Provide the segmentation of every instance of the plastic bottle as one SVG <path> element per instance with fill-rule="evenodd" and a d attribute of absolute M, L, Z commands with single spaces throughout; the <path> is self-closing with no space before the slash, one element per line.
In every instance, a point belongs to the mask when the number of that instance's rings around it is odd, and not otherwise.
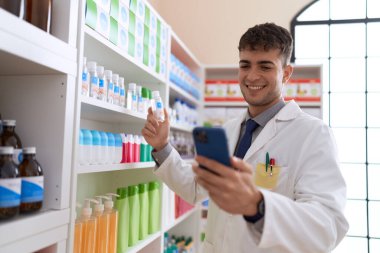
<path fill-rule="evenodd" d="M 82 220 L 78 219 L 76 219 L 75 222 L 74 238 L 74 242 L 73 253 L 81 253 L 82 246 L 83 242 L 83 228 L 84 226 Z"/>
<path fill-rule="evenodd" d="M 140 212 L 139 236 L 139 240 L 145 239 L 148 234 L 149 214 L 149 200 L 148 187 L 148 183 L 142 183 L 138 185 L 139 189 Z"/>
<path fill-rule="evenodd" d="M 109 233 L 108 229 L 109 223 L 109 218 L 108 214 L 104 214 L 104 206 L 102 203 L 102 198 L 105 196 L 97 196 L 95 197 L 98 202 L 94 207 L 94 214 L 93 216 L 96 220 L 97 225 L 96 240 L 96 253 L 108 253 L 108 243 Z"/>
<path fill-rule="evenodd" d="M 127 134 L 126 136 L 127 146 L 126 161 L 127 163 L 131 163 L 135 162 L 134 159 L 134 139 L 133 134 Z"/>
<path fill-rule="evenodd" d="M 108 142 L 108 151 L 107 160 L 107 164 L 112 164 L 114 162 L 114 158 L 116 150 L 115 143 L 115 138 L 113 133 L 107 132 Z"/>
<path fill-rule="evenodd" d="M 21 141 L 19 137 L 15 131 L 16 124 L 16 120 L 2 120 L 3 130 L 0 140 L 0 146 L 10 146 L 14 148 L 13 151 L 14 152 L 13 156 L 13 160 L 17 166 L 18 165 L 22 162 L 22 145 Z"/>
<path fill-rule="evenodd" d="M 5 147 L 0 147 L 0 189 L 2 193 L 0 196 L 0 220 L 8 219 L 13 217 L 18 214 L 19 210 L 21 193 L 21 180 L 20 176 L 19 171 L 16 165 L 13 161 L 12 156 L 14 152 L 13 147 L 7 146 Z"/>
<path fill-rule="evenodd" d="M 99 132 L 101 139 L 101 153 L 100 164 L 107 164 L 108 158 L 108 137 L 106 133 L 102 131 Z"/>
<path fill-rule="evenodd" d="M 148 109 L 150 105 L 149 101 L 148 88 L 144 87 L 142 87 L 142 91 L 141 92 L 142 96 L 143 112 L 146 115 L 148 111 Z"/>
<path fill-rule="evenodd" d="M 99 133 L 99 131 L 95 130 L 91 130 L 92 138 L 93 156 L 91 162 L 90 160 L 90 164 L 100 164 L 101 162 L 101 137 Z"/>
<path fill-rule="evenodd" d="M 82 129 L 83 135 L 83 152 L 83 165 L 88 165 L 92 163 L 94 154 L 93 153 L 93 140 L 91 131 L 87 129 Z"/>
<path fill-rule="evenodd" d="M 95 253 L 95 251 L 97 226 L 96 218 L 92 217 L 92 209 L 90 205 L 91 202 L 95 203 L 99 203 L 96 200 L 92 199 L 85 199 L 80 219 L 83 224 L 82 241 L 82 247 L 81 252 L 91 253 Z"/>
<path fill-rule="evenodd" d="M 112 81 L 114 85 L 113 102 L 113 104 L 118 105 L 120 105 L 120 89 L 118 79 L 119 81 L 119 75 L 115 73 L 112 76 Z"/>
<path fill-rule="evenodd" d="M 165 119 L 163 105 L 162 100 L 160 96 L 159 91 L 154 91 L 152 92 L 153 98 L 153 102 L 154 104 L 152 109 L 155 116 L 157 120 L 162 121 L 166 120 Z"/>
<path fill-rule="evenodd" d="M 85 57 L 83 57 L 83 62 L 82 75 L 82 79 L 81 94 L 88 97 L 89 95 L 90 84 L 89 79 L 89 75 L 87 67 L 87 58 Z"/>
<path fill-rule="evenodd" d="M 99 90 L 99 81 L 97 73 L 97 63 L 93 61 L 91 61 L 87 63 L 87 65 L 90 77 L 90 97 L 97 98 L 98 98 Z"/>
<path fill-rule="evenodd" d="M 134 135 L 133 153 L 134 157 L 134 162 L 140 162 L 140 152 L 141 140 L 139 136 L 138 135 Z"/>
<path fill-rule="evenodd" d="M 98 95 L 98 99 L 102 101 L 106 101 L 107 99 L 106 93 L 107 89 L 105 80 L 104 75 L 104 67 L 102 66 L 98 66 L 97 69 L 97 73 L 99 80 L 99 86 Z"/>
<path fill-rule="evenodd" d="M 143 162 L 147 162 L 148 160 L 148 144 L 143 136 L 141 136 L 140 153 L 140 161 Z"/>
<path fill-rule="evenodd" d="M 104 73 L 106 83 L 107 91 L 107 102 L 113 104 L 114 92 L 114 85 L 112 79 L 112 71 L 110 70 L 105 70 Z"/>
<path fill-rule="evenodd" d="M 115 135 L 114 133 L 115 141 L 115 150 L 114 163 L 116 164 L 120 164 L 122 161 L 122 135 L 118 133 L 116 133 Z"/>
<path fill-rule="evenodd" d="M 142 86 L 137 85 L 139 86 L 136 87 L 137 101 L 137 112 L 142 113 L 144 113 L 144 104 L 142 94 Z"/>
<path fill-rule="evenodd" d="M 133 246 L 138 242 L 139 238 L 139 234 L 140 212 L 140 207 L 138 191 L 138 187 L 137 185 L 133 185 L 128 187 L 128 194 L 130 215 L 129 216 L 129 237 L 128 246 Z"/>
<path fill-rule="evenodd" d="M 128 94 L 128 98 L 130 98 L 129 102 L 128 100 L 127 103 L 127 109 L 134 111 L 137 111 L 137 100 L 136 87 L 136 83 L 129 83 Z"/>
<path fill-rule="evenodd" d="M 121 163 L 127 163 L 127 158 L 126 160 L 127 154 L 127 139 L 126 134 L 122 133 L 121 132 L 122 138 L 122 159 Z"/>
<path fill-rule="evenodd" d="M 150 182 L 149 183 L 149 223 L 148 230 L 149 234 L 151 234 L 159 230 L 160 218 L 160 197 L 159 190 L 160 186 L 158 182 L 154 181 Z"/>
<path fill-rule="evenodd" d="M 22 179 L 20 213 L 28 213 L 37 211 L 41 209 L 43 203 L 44 195 L 44 180 L 43 171 L 40 165 L 36 159 L 36 147 L 27 147 L 23 149 L 23 160 L 19 167 L 20 175 Z"/>
<path fill-rule="evenodd" d="M 104 206 L 105 208 L 104 213 L 108 215 L 109 217 L 109 236 L 108 249 L 108 253 L 116 253 L 117 249 L 117 243 L 118 223 L 118 210 L 113 208 L 114 204 L 113 200 L 112 202 L 112 197 L 114 196 L 119 197 L 119 195 L 112 193 L 107 193 L 106 196 L 108 197 L 104 202 Z"/>
<path fill-rule="evenodd" d="M 116 200 L 115 204 L 116 208 L 118 211 L 119 215 L 118 220 L 117 249 L 117 253 L 125 253 L 128 247 L 129 235 L 129 206 L 128 193 L 128 189 L 127 187 L 117 188 L 117 193 L 119 196 Z"/>
<path fill-rule="evenodd" d="M 79 147 L 77 159 L 78 159 L 78 163 L 82 165 L 85 164 L 84 159 L 85 154 L 84 153 L 84 142 L 83 131 L 84 130 L 80 129 L 79 134 Z"/>
<path fill-rule="evenodd" d="M 118 83 L 119 81 L 120 92 L 120 96 L 119 105 L 123 107 L 127 106 L 126 105 L 125 103 L 126 103 L 125 99 L 126 99 L 125 95 L 125 91 L 124 78 L 122 77 L 120 77 Z"/>

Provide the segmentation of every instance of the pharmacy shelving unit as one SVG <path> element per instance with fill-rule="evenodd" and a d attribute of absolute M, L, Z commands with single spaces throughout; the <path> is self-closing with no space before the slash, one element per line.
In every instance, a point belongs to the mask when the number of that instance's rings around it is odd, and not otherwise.
<path fill-rule="evenodd" d="M 90 165 L 80 165 L 78 161 L 79 143 L 79 133 L 81 128 L 92 129 L 116 133 L 122 132 L 136 134 L 140 134 L 146 119 L 146 115 L 128 110 L 123 107 L 81 95 L 81 77 L 79 74 L 77 79 L 75 111 L 73 132 L 74 138 L 73 144 L 71 204 L 72 208 L 70 215 L 70 240 L 67 253 L 72 251 L 75 217 L 81 214 L 77 213 L 81 208 L 76 208 L 78 203 L 81 204 L 85 198 L 92 197 L 110 192 L 116 192 L 117 188 L 149 181 L 158 180 L 152 172 L 155 166 L 155 162 L 147 162 L 120 164 Z M 78 66 L 76 71 L 82 73 L 83 57 L 87 57 L 87 61 L 95 61 L 100 65 L 115 72 L 124 77 L 126 86 L 131 81 L 154 90 L 159 90 L 165 106 L 169 105 L 169 98 L 174 91 L 170 88 L 168 72 L 164 75 L 159 75 L 141 63 L 97 32 L 85 24 L 85 0 L 80 0 L 79 5 L 78 38 Z M 174 224 L 161 224 L 161 230 L 153 234 L 127 250 L 127 252 L 140 252 L 159 253 L 163 251 L 163 235 L 167 228 L 177 227 L 193 215 L 188 215 L 180 220 L 176 220 Z M 190 128 L 178 125 L 172 129 L 189 132 Z M 170 39 L 168 39 L 166 48 L 170 48 Z M 149 3 L 143 2 L 153 11 Z M 165 62 L 169 63 L 169 55 Z M 161 198 L 163 198 L 162 190 L 161 186 Z M 159 13 L 154 14 L 161 18 Z M 185 94 L 182 90 L 177 91 Z M 171 33 L 169 28 L 169 38 Z"/>
<path fill-rule="evenodd" d="M 1 39 L 0 48 L 0 109 L 3 119 L 16 119 L 16 131 L 20 137 L 24 147 L 37 146 L 37 159 L 40 163 L 44 173 L 44 202 L 42 210 L 30 215 L 20 215 L 12 220 L 0 222 L 0 253 L 22 253 L 39 251 L 61 253 L 67 252 L 67 243 L 69 236 L 70 208 L 71 168 L 74 104 L 77 68 L 76 63 L 77 52 L 76 47 L 76 30 L 73 26 L 77 20 L 76 12 L 77 8 L 75 1 L 52 1 L 53 14 L 51 35 L 0 8 L 0 35 Z"/>

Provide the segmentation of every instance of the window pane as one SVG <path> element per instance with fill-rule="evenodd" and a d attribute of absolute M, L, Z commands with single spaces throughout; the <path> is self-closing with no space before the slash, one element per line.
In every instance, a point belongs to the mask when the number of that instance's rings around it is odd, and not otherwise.
<path fill-rule="evenodd" d="M 348 163 L 365 163 L 366 161 L 365 129 L 357 128 L 332 128 L 337 142 L 339 154 L 341 162 Z"/>
<path fill-rule="evenodd" d="M 341 171 L 346 182 L 347 188 L 347 198 L 352 199 L 366 199 L 366 168 L 365 164 L 348 164 L 342 163 L 344 164 L 340 164 Z"/>
<path fill-rule="evenodd" d="M 367 96 L 368 107 L 367 108 L 368 122 L 368 126 L 371 127 L 380 127 L 380 114 L 379 110 L 380 106 L 380 93 L 368 93 Z"/>
<path fill-rule="evenodd" d="M 310 25 L 304 26 L 298 25 L 295 29 L 295 42 L 297 46 L 295 49 L 295 54 L 296 58 L 328 58 L 329 54 L 329 32 L 328 25 Z"/>
<path fill-rule="evenodd" d="M 347 235 L 354 236 L 367 236 L 367 201 L 357 200 L 348 200 L 347 203 L 345 210 L 345 215 L 349 223 L 350 227 L 348 232 Z M 363 252 L 361 251 L 354 251 L 351 250 L 347 252 Z"/>
<path fill-rule="evenodd" d="M 380 252 L 380 239 L 370 239 L 370 252 L 373 253 L 371 252 L 377 253 L 375 252 Z"/>
<path fill-rule="evenodd" d="M 380 18 L 380 1 L 378 0 L 367 0 L 367 14 L 368 18 Z"/>
<path fill-rule="evenodd" d="M 365 94 L 355 93 L 346 93 L 340 94 L 332 93 L 330 96 L 331 101 L 330 110 L 330 117 L 331 126 L 336 127 L 365 127 Z"/>
<path fill-rule="evenodd" d="M 367 55 L 370 56 L 380 56 L 380 23 L 368 23 L 367 28 Z"/>
<path fill-rule="evenodd" d="M 380 165 L 369 164 L 368 167 L 368 198 L 371 200 L 380 200 Z"/>
<path fill-rule="evenodd" d="M 334 1 L 330 1 L 331 7 L 331 19 L 335 20 L 346 19 L 350 19 L 365 18 L 366 16 L 366 1 L 364 0 L 332 0 Z"/>
<path fill-rule="evenodd" d="M 380 80 L 379 76 L 380 68 L 380 58 L 370 58 L 370 56 L 367 60 L 367 90 L 371 92 L 372 91 L 380 91 Z"/>
<path fill-rule="evenodd" d="M 380 211 L 380 202 L 376 201 L 371 201 L 368 203 L 369 207 L 369 233 L 370 237 L 380 237 L 380 215 L 379 217 Z"/>
<path fill-rule="evenodd" d="M 365 92 L 365 62 L 364 58 L 362 59 L 331 59 L 331 84 L 330 82 L 331 91 L 336 92 Z"/>
<path fill-rule="evenodd" d="M 297 20 L 299 21 L 303 21 L 322 20 L 328 20 L 329 18 L 329 0 L 322 0 L 315 2 L 313 5 L 306 9 L 303 13 L 298 16 Z"/>
<path fill-rule="evenodd" d="M 369 128 L 368 131 L 368 162 L 371 163 L 380 163 L 380 128 Z"/>
<path fill-rule="evenodd" d="M 323 113 L 322 117 L 324 122 L 328 125 L 330 125 L 329 118 L 330 113 L 329 98 L 329 94 L 327 93 L 323 93 L 322 101 L 323 103 L 322 107 Z"/>
<path fill-rule="evenodd" d="M 361 23 L 359 24 L 341 24 L 331 25 L 331 50 L 330 52 L 332 57 L 365 57 L 365 25 Z"/>
<path fill-rule="evenodd" d="M 358 252 L 363 253 L 368 252 L 367 239 L 365 238 L 345 237 L 337 247 L 337 248 L 332 251 L 332 253 L 360 253 Z"/>

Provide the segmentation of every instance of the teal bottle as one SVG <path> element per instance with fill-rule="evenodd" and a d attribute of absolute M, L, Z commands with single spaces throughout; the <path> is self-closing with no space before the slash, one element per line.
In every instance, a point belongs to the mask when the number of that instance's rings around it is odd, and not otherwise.
<path fill-rule="evenodd" d="M 148 149 L 148 143 L 146 141 L 144 137 L 142 137 L 140 147 L 140 161 L 143 162 L 148 162 L 148 154 L 149 150 Z"/>
<path fill-rule="evenodd" d="M 128 248 L 129 232 L 129 208 L 128 193 L 128 189 L 127 187 L 117 188 L 117 193 L 119 196 L 116 200 L 115 205 L 116 209 L 117 209 L 119 214 L 118 219 L 118 225 L 117 246 L 117 253 L 122 253 L 126 252 Z"/>
<path fill-rule="evenodd" d="M 129 222 L 130 220 L 129 227 L 129 237 L 128 246 L 133 246 L 138 242 L 139 238 L 139 234 L 140 212 L 140 207 L 138 191 L 138 185 L 128 186 L 129 212 Z"/>
<path fill-rule="evenodd" d="M 151 234 L 155 233 L 159 230 L 160 222 L 160 184 L 156 181 L 151 181 L 153 182 L 149 182 L 149 187 L 148 185 L 149 191 L 149 218 L 148 233 Z"/>
<path fill-rule="evenodd" d="M 139 235 L 139 239 L 141 240 L 145 239 L 148 235 L 149 214 L 149 202 L 148 187 L 148 183 L 142 183 L 138 185 L 139 189 L 140 212 L 140 220 Z"/>

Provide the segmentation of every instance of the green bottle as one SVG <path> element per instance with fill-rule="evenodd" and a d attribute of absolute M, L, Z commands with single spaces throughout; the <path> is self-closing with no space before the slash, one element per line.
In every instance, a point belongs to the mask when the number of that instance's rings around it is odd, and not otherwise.
<path fill-rule="evenodd" d="M 142 183 L 138 185 L 139 189 L 140 212 L 140 222 L 139 235 L 139 239 L 142 240 L 146 238 L 148 234 L 149 214 L 149 200 L 148 187 L 148 183 Z"/>
<path fill-rule="evenodd" d="M 159 230 L 160 222 L 160 191 L 159 193 L 160 184 L 156 181 L 151 181 L 153 182 L 149 182 L 149 220 L 148 233 L 151 234 L 155 233 Z"/>
<path fill-rule="evenodd" d="M 138 196 L 139 187 L 137 186 L 138 185 L 128 186 L 129 211 L 129 237 L 128 246 L 133 246 L 138 242 L 139 238 L 139 233 L 140 213 L 139 194 Z"/>
<path fill-rule="evenodd" d="M 148 144 L 143 136 L 141 141 L 140 148 L 140 161 L 143 162 L 148 162 Z"/>
<path fill-rule="evenodd" d="M 128 189 L 127 187 L 117 188 L 117 193 L 120 197 L 117 197 L 115 204 L 116 209 L 117 209 L 119 214 L 118 221 L 118 225 L 117 246 L 117 253 L 125 253 L 128 247 L 129 233 L 129 208 L 128 193 Z"/>

